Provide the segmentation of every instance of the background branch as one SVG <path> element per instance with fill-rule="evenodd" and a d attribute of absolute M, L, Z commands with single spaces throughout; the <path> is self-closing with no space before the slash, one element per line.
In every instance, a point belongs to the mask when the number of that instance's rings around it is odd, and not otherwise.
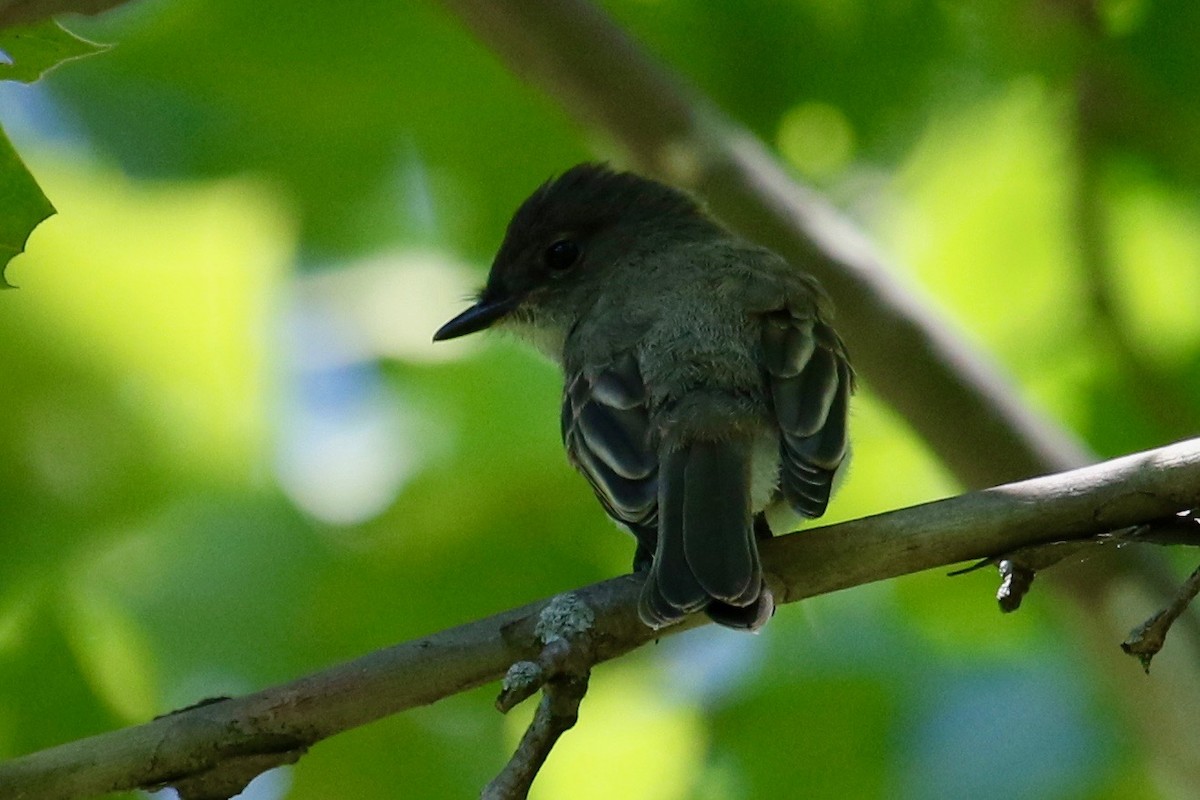
<path fill-rule="evenodd" d="M 1152 353 L 1147 353 L 1132 334 L 1115 277 L 1117 269 L 1112 249 L 1111 211 L 1103 180 L 1112 134 L 1109 121 L 1113 107 L 1125 109 L 1141 102 L 1130 96 L 1136 92 L 1115 77 L 1117 73 L 1105 60 L 1103 26 L 1097 4 L 1091 0 L 1058 0 L 1074 20 L 1081 41 L 1079 63 L 1074 85 L 1074 113 L 1071 126 L 1072 146 L 1075 163 L 1071 213 L 1079 262 L 1087 288 L 1086 302 L 1090 307 L 1090 322 L 1113 359 L 1118 362 L 1132 395 L 1137 399 L 1140 420 L 1168 437 L 1184 436 L 1195 430 L 1196 416 L 1176 377 L 1164 373 Z"/>
<path fill-rule="evenodd" d="M 536 626 L 548 599 L 385 649 L 283 685 L 238 698 L 206 703 L 136 726 L 69 743 L 0 764 L 0 786 L 4 800 L 84 798 L 109 791 L 201 780 L 212 786 L 248 781 L 247 763 L 260 770 L 295 760 L 308 746 L 338 732 L 496 680 L 516 661 L 537 661 L 544 645 Z M 763 544 L 764 565 L 777 600 L 783 603 L 918 571 L 990 556 L 1046 541 L 1083 538 L 1155 520 L 1200 505 L 1200 439 L 1193 440 L 1076 470 L 777 538 Z M 640 579 L 627 575 L 577 590 L 573 595 L 595 614 L 589 641 L 597 662 L 614 658 L 652 640 L 705 623 L 699 614 L 672 628 L 654 633 L 638 621 L 636 608 Z"/>

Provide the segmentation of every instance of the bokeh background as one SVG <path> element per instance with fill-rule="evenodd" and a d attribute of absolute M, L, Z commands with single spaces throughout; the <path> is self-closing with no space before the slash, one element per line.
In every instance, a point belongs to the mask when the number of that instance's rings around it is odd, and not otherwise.
<path fill-rule="evenodd" d="M 480 282 L 511 210 L 542 180 L 584 158 L 621 158 L 604 137 L 572 127 L 562 109 L 515 80 L 435 3 L 140 0 L 95 19 L 67 19 L 73 31 L 115 48 L 63 66 L 34 86 L 0 83 L 0 122 L 60 213 L 39 227 L 6 274 L 21 289 L 0 294 L 0 753 L 7 757 L 139 721 L 209 696 L 247 692 L 391 644 L 625 571 L 633 552 L 560 453 L 555 368 L 504 337 L 431 345 L 430 336 Z M 869 232 L 907 283 L 1008 370 L 1023 396 L 1107 456 L 1159 445 L 1193 432 L 1200 417 L 1200 5 L 1183 0 L 961 2 L 608 0 L 602 5 L 647 46 L 767 142 Z M 1103 670 L 1088 660 L 1053 595 L 1035 591 L 1017 615 L 998 614 L 990 571 L 954 578 L 932 572 L 784 607 L 760 636 L 697 629 L 597 669 L 577 727 L 562 740 L 535 787 L 534 797 L 726 800 L 737 798 L 1192 798 L 1200 791 L 1148 731 L 1129 724 Z M 529 714 L 498 715 L 489 686 L 334 738 L 248 789 L 254 799 L 473 797 L 506 760 Z M 873 398 L 868 380 L 852 415 L 856 463 L 828 519 L 851 518 L 956 493 L 959 488 L 897 417 Z M 1146 597 L 1128 597 L 1130 626 L 1154 609 Z M 1185 669 L 1166 649 L 1155 670 Z"/>

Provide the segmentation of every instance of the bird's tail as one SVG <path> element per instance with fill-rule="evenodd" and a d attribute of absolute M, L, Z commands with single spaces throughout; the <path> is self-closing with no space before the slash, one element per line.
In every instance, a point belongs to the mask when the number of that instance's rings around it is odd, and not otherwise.
<path fill-rule="evenodd" d="M 753 527 L 750 495 L 751 445 L 749 441 L 708 442 L 694 441 L 667 450 L 660 459 L 659 484 L 659 523 L 657 547 L 638 610 L 645 623 L 657 628 L 704 608 L 715 621 L 734 628 L 758 628 L 774 611 L 770 593 L 765 590 Z"/>

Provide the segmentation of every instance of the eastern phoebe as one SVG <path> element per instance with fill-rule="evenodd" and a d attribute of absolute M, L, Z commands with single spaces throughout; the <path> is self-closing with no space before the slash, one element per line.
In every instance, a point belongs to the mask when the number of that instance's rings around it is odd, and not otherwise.
<path fill-rule="evenodd" d="M 831 326 L 832 305 L 816 281 L 776 254 L 730 233 L 683 192 L 640 176 L 583 163 L 541 186 L 517 209 L 477 302 L 436 331 L 435 342 L 498 326 L 511 330 L 560 364 L 565 374 L 561 427 L 568 459 L 588 480 L 608 514 L 637 537 L 634 570 L 648 572 L 638 607 L 642 621 L 657 629 L 701 609 L 722 625 L 755 630 L 771 616 L 775 604 L 763 579 L 756 539 L 770 534 L 765 512 L 785 505 L 806 519 L 825 513 L 835 475 L 847 454 L 847 404 L 855 382 L 843 344 Z"/>

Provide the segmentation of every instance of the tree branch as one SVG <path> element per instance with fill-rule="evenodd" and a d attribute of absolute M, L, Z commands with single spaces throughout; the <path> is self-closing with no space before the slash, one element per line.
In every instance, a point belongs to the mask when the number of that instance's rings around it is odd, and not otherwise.
<path fill-rule="evenodd" d="M 242 697 L 201 704 L 135 727 L 106 733 L 0 763 L 0 795 L 6 800 L 69 800 L 117 790 L 173 784 L 219 786 L 232 794 L 234 784 L 250 780 L 251 772 L 294 761 L 311 745 L 338 732 L 496 680 L 515 662 L 539 660 L 548 641 L 540 617 L 551 601 L 542 601 L 385 649 L 291 682 Z M 1086 539 L 1113 530 L 1155 521 L 1200 505 L 1200 438 L 1053 476 L 1034 479 L 875 516 L 780 537 L 763 543 L 763 561 L 772 590 L 781 604 L 922 570 L 983 558 L 1050 541 Z M 699 614 L 658 633 L 640 624 L 636 611 L 640 577 L 624 576 L 572 591 L 573 599 L 594 615 L 588 643 L 595 663 L 615 658 L 652 640 L 706 623 Z M 193 797 L 219 797 L 197 791 Z"/>
<path fill-rule="evenodd" d="M 1124 652 L 1137 658 L 1145 671 L 1148 675 L 1153 657 L 1161 650 L 1165 643 L 1165 638 L 1172 625 L 1188 607 L 1200 592 L 1200 567 L 1198 567 L 1182 585 L 1176 595 L 1167 606 L 1133 630 L 1125 642 L 1121 645 Z"/>

